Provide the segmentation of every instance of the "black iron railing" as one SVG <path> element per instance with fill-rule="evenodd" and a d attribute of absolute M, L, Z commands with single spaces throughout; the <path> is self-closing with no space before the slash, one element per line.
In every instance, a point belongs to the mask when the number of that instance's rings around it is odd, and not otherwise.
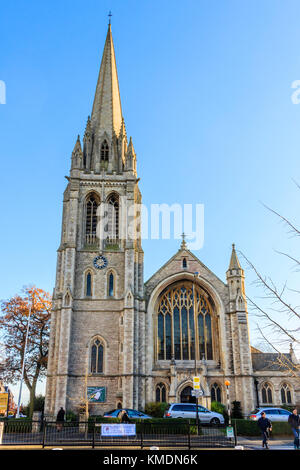
<path fill-rule="evenodd" d="M 113 424 L 111 423 L 83 422 L 68 422 L 60 423 L 45 421 L 17 420 L 9 419 L 4 421 L 4 432 L 2 438 L 2 445 L 39 445 L 43 447 L 57 445 L 70 446 L 111 447 L 125 447 L 148 448 L 154 446 L 161 448 L 228 448 L 236 446 L 236 436 L 227 438 L 226 426 L 222 425 L 217 426 L 205 425 L 197 426 L 188 422 L 178 423 L 172 423 L 171 419 L 163 423 L 156 423 L 144 421 L 135 423 L 135 435 L 105 435 L 101 427 Z"/>

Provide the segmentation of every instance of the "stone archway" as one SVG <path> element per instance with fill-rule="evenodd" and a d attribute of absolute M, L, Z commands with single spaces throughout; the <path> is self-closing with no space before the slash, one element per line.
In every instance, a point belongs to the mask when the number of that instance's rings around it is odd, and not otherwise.
<path fill-rule="evenodd" d="M 194 389 L 190 386 L 187 386 L 181 391 L 180 396 L 180 403 L 196 403 L 196 398 L 191 395 L 191 391 Z"/>

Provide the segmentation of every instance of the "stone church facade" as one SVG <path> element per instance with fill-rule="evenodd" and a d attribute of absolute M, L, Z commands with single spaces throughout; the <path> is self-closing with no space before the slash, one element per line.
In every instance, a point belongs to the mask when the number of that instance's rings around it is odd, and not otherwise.
<path fill-rule="evenodd" d="M 122 111 L 112 33 L 109 25 L 91 114 L 88 118 L 82 144 L 78 135 L 72 154 L 70 174 L 64 196 L 61 240 L 57 256 L 57 270 L 53 301 L 46 392 L 45 416 L 55 416 L 60 407 L 76 411 L 89 400 L 90 414 L 99 414 L 118 407 L 144 409 L 146 403 L 156 401 L 178 402 L 191 400 L 191 389 L 194 374 L 200 375 L 202 394 L 198 401 L 209 407 L 212 399 L 226 403 L 225 379 L 230 381 L 230 401 L 239 400 L 246 415 L 259 404 L 295 404 L 300 401 L 299 387 L 296 380 L 280 366 L 275 355 L 261 353 L 250 346 L 247 307 L 244 284 L 244 274 L 233 245 L 225 284 L 188 249 L 184 237 L 177 253 L 144 284 L 140 217 L 135 211 L 130 226 L 130 237 L 126 232 L 129 222 L 124 216 L 141 203 L 135 152 L 131 137 L 128 142 Z M 295 363 L 296 359 L 291 348 L 289 359 Z"/>

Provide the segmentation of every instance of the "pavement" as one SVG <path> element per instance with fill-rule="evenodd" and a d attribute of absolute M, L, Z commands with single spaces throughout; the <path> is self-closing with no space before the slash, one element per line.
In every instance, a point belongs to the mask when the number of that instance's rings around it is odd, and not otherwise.
<path fill-rule="evenodd" d="M 138 450 L 143 451 L 138 447 L 128 447 L 124 446 L 120 447 L 97 447 L 93 449 L 89 446 L 63 446 L 48 446 L 43 449 L 41 445 L 1 445 L 0 450 L 47 450 L 63 449 L 64 450 L 129 450 L 136 451 Z M 240 450 L 249 450 L 262 451 L 266 452 L 268 450 L 262 447 L 262 442 L 259 440 L 249 438 L 239 437 L 237 443 L 237 445 Z M 290 450 L 294 451 L 294 446 L 292 441 L 282 440 L 270 440 L 269 443 L 269 451 L 276 450 Z M 232 448 L 223 449 L 225 448 L 193 448 L 193 450 L 203 450 L 203 451 L 207 450 L 211 451 L 226 450 L 236 450 Z M 166 447 L 159 447 L 160 450 L 177 450 L 173 447 L 170 448 Z M 150 450 L 146 446 L 146 448 L 142 450 Z M 178 449 L 181 450 L 188 450 L 186 449 Z M 300 457 L 300 450 L 299 455 Z"/>
<path fill-rule="evenodd" d="M 32 445 L 26 445 L 22 444 L 16 445 L 8 445 L 4 444 L 0 445 L 0 450 L 48 450 L 59 448 L 70 450 L 92 450 L 91 446 L 79 445 L 74 444 L 69 446 L 63 445 L 55 445 L 48 443 L 48 445 L 43 449 L 40 444 Z M 238 436 L 237 443 L 238 448 L 245 450 L 267 451 L 268 450 L 262 447 L 262 441 L 256 437 L 250 437 Z M 269 450 L 291 450 L 295 451 L 294 448 L 293 439 L 280 438 L 274 439 L 269 439 Z M 139 446 L 122 446 L 114 445 L 110 446 L 108 445 L 104 447 L 96 447 L 97 450 L 115 450 L 120 449 L 141 450 Z M 231 448 L 226 449 L 214 448 L 202 448 L 200 447 L 194 450 L 235 450 Z M 159 446 L 160 450 L 173 450 L 177 448 L 171 447 Z M 145 446 L 145 450 L 149 450 L 149 448 Z"/>
<path fill-rule="evenodd" d="M 268 450 L 262 447 L 262 440 L 255 438 L 240 436 L 237 439 L 237 446 L 243 446 L 245 450 L 260 450 L 264 451 Z M 269 449 L 272 450 L 294 450 L 293 438 L 289 439 L 271 439 L 268 441 Z M 299 455 L 300 457 L 300 450 Z"/>

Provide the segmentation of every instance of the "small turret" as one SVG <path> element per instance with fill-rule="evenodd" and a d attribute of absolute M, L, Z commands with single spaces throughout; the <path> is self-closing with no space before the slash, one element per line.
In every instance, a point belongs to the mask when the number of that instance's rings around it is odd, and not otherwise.
<path fill-rule="evenodd" d="M 244 271 L 241 267 L 235 248 L 235 244 L 232 244 L 232 251 L 229 266 L 229 268 L 226 273 L 227 282 L 229 287 L 230 303 L 231 307 L 231 311 L 246 311 L 246 303 L 244 282 L 245 278 Z"/>
<path fill-rule="evenodd" d="M 83 140 L 83 167 L 88 170 L 90 169 L 91 165 L 92 145 L 92 135 L 91 120 L 89 115 L 88 118 L 85 131 L 85 132 Z"/>
<path fill-rule="evenodd" d="M 132 140 L 131 136 L 130 139 L 127 150 L 126 155 L 125 169 L 128 171 L 132 171 L 136 176 L 136 156 L 132 141 Z"/>
<path fill-rule="evenodd" d="M 82 169 L 83 163 L 83 154 L 80 141 L 80 136 L 78 135 L 72 154 L 72 157 L 71 170 L 80 169 Z"/>

